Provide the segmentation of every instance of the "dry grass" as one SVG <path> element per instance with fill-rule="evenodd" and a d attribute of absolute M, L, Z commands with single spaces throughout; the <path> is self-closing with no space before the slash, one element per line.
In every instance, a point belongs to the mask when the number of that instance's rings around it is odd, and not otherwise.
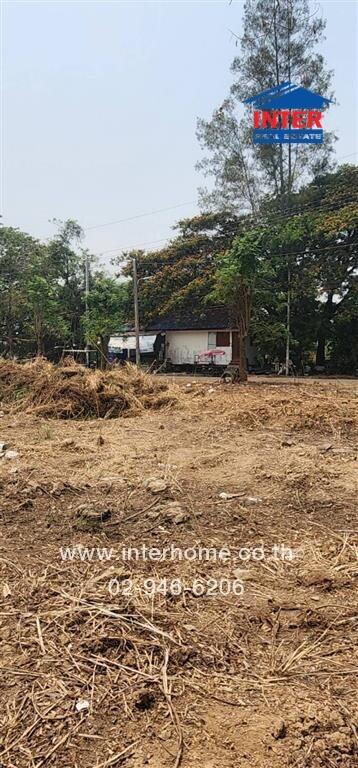
<path fill-rule="evenodd" d="M 255 384 L 251 382 L 247 385 L 226 385 L 219 383 L 203 386 L 202 382 L 196 383 L 187 388 L 183 386 L 184 397 L 190 400 L 193 407 L 202 408 L 202 399 L 205 398 L 205 403 L 216 403 L 218 407 L 223 409 L 231 426 L 246 427 L 254 430 L 265 425 L 294 431 L 309 430 L 336 435 L 348 433 L 358 428 L 358 400 L 351 395 L 358 390 L 352 387 L 351 393 L 339 391 L 333 383 L 322 384 L 303 381 L 292 384 L 283 382 L 279 384 Z"/>
<path fill-rule="evenodd" d="M 63 383 L 80 380 L 86 390 L 88 376 L 97 393 L 102 374 L 89 374 L 69 365 L 68 375 L 51 366 L 40 373 L 39 400 L 34 399 L 34 384 L 22 384 L 21 401 L 29 413 L 24 413 L 12 393 L 0 436 L 19 452 L 17 461 L 0 460 L 1 528 L 5 543 L 0 552 L 0 675 L 0 763 L 7 768 L 199 768 L 343 768 L 355 768 L 358 745 L 355 678 L 357 674 L 358 623 L 357 612 L 358 545 L 354 530 L 353 472 L 356 467 L 352 438 L 355 420 L 353 395 L 316 385 L 225 387 L 200 382 L 185 393 L 185 383 L 164 389 L 165 381 L 125 371 L 126 378 L 134 376 L 139 412 L 132 420 L 46 421 L 33 416 L 36 406 L 53 407 L 53 390 L 46 394 L 46 381 Z M 231 557 L 227 564 L 211 562 L 123 560 L 120 548 L 144 544 L 157 547 L 230 547 Z M 225 577 L 244 582 L 243 596 L 194 594 L 193 580 Z M 116 548 L 113 560 L 60 560 L 59 547 Z M 178 406 L 165 415 L 142 405 L 142 384 L 154 388 L 149 397 L 175 396 Z M 182 581 L 181 594 L 147 594 L 146 578 Z M 108 513 L 89 529 L 79 524 L 78 509 Z M 246 562 L 239 558 L 240 549 L 264 544 L 265 559 Z M 278 541 L 294 548 L 295 559 L 277 559 L 270 548 Z M 172 519 L 173 504 L 186 514 L 181 523 Z M 161 491 L 153 494 L 148 478 L 162 480 Z M 118 579 L 118 596 L 109 593 L 109 580 Z"/>
<path fill-rule="evenodd" d="M 343 742 L 330 747 L 329 737 L 324 747 L 333 762 L 316 762 L 316 748 L 305 766 L 353 765 L 354 751 L 358 744 L 352 711 L 354 695 L 349 694 L 356 668 L 353 655 L 358 643 L 357 620 L 353 606 L 340 604 L 332 586 L 328 599 L 324 591 L 314 605 L 302 604 L 302 592 L 297 605 L 281 598 L 276 586 L 310 574 L 311 564 L 268 561 L 251 567 L 247 574 L 247 597 L 239 602 L 232 595 L 215 602 L 207 596 L 195 597 L 189 588 L 193 573 L 189 564 L 180 568 L 181 577 L 189 589 L 178 597 L 148 595 L 143 588 L 145 573 L 131 563 L 106 564 L 71 562 L 23 567 L 17 561 L 6 560 L 7 579 L 2 620 L 3 627 L 2 670 L 8 681 L 8 705 L 2 717 L 1 757 L 3 764 L 20 768 L 71 765 L 102 768 L 118 763 L 125 754 L 128 760 L 138 744 L 138 726 L 146 739 L 141 720 L 166 732 L 166 741 L 171 759 L 156 764 L 179 767 L 185 750 L 183 731 L 188 733 L 203 702 L 240 709 L 261 698 L 273 700 L 274 690 L 319 684 L 338 686 L 347 711 L 337 706 L 334 716 L 343 730 Z M 333 579 L 342 572 L 350 579 L 357 573 L 357 556 L 353 541 L 342 538 L 334 553 L 324 555 L 324 564 Z M 304 718 L 313 720 L 311 709 L 302 709 L 302 724 L 294 710 L 286 707 L 286 726 L 290 721 L 291 735 L 303 728 Z M 135 587 L 130 596 L 109 597 L 108 582 L 114 578 L 124 586 L 129 578 Z M 322 726 L 323 710 L 310 725 L 314 739 L 333 731 Z M 168 565 L 161 563 L 155 565 L 155 579 L 167 576 Z M 316 565 L 323 558 L 316 544 L 310 551 Z M 264 589 L 270 590 L 270 602 L 254 597 Z M 75 707 L 81 699 L 88 703 L 81 713 Z"/>
<path fill-rule="evenodd" d="M 146 409 L 156 409 L 173 405 L 177 401 L 174 392 L 169 392 L 167 384 L 138 370 L 135 366 L 129 365 L 110 371 L 90 371 L 82 366 L 67 360 L 56 366 L 41 358 L 32 362 L 21 364 L 10 361 L 0 361 L 0 398 L 7 403 L 16 403 L 22 409 L 47 418 L 80 419 L 93 417 L 100 418 L 115 418 L 119 416 L 137 415 Z"/>
<path fill-rule="evenodd" d="M 76 419 L 89 418 L 115 418 L 119 416 L 135 416 L 147 409 L 157 409 L 176 405 L 194 413 L 201 413 L 204 407 L 207 411 L 224 410 L 228 425 L 239 428 L 244 427 L 254 430 L 259 427 L 267 426 L 295 431 L 302 430 L 312 430 L 336 435 L 349 433 L 358 427 L 358 403 L 346 394 L 336 393 L 337 397 L 331 397 L 335 390 L 334 386 L 324 386 L 301 383 L 293 386 L 283 383 L 278 386 L 229 386 L 219 383 L 204 385 L 203 380 L 188 387 L 171 383 L 160 377 L 144 373 L 131 364 L 107 371 L 91 371 L 69 359 L 58 365 L 54 365 L 40 357 L 33 361 L 22 364 L 12 361 L 0 360 L 0 400 L 46 418 Z"/>

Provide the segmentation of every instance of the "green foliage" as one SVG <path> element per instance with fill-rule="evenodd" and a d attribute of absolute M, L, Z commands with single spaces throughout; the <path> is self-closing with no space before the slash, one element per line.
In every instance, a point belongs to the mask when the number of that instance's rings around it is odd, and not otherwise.
<path fill-rule="evenodd" d="M 56 344 L 61 345 L 65 341 L 78 345 L 82 342 L 80 321 L 84 310 L 83 296 L 84 286 L 83 254 L 74 249 L 81 235 L 81 229 L 75 221 L 59 222 L 59 231 L 48 244 L 41 243 L 28 235 L 10 227 L 0 228 L 0 316 L 1 350 L 2 354 L 23 356 L 29 354 L 51 352 Z"/>
<path fill-rule="evenodd" d="M 179 221 L 175 228 L 178 234 L 164 249 L 147 253 L 139 251 L 124 255 L 126 262 L 121 274 L 131 277 L 132 273 L 131 257 L 136 256 L 139 287 L 140 320 L 142 324 L 155 317 L 173 312 L 187 312 L 204 305 L 208 295 L 214 288 L 214 276 L 217 260 L 230 244 L 242 225 L 238 217 L 226 212 L 207 214 Z M 130 283 L 129 288 L 129 313 L 132 312 L 133 302 Z M 129 314 L 130 321 L 133 322 L 133 316 Z"/>
<path fill-rule="evenodd" d="M 93 277 L 91 281 L 90 290 L 88 298 L 88 314 L 85 314 L 82 320 L 86 339 L 89 344 L 96 345 L 99 343 L 103 358 L 107 358 L 109 338 L 111 334 L 122 330 L 125 323 L 126 313 L 126 309 L 128 301 L 128 287 L 126 283 L 119 283 L 113 278 L 105 276 L 102 272 L 97 272 Z"/>
<path fill-rule="evenodd" d="M 229 212 L 205 214 L 181 221 L 176 227 L 177 235 L 166 248 L 149 253 L 137 252 L 138 275 L 147 279 L 139 281 L 140 318 L 143 324 L 154 317 L 175 312 L 187 315 L 210 305 L 221 305 L 231 309 L 234 324 L 239 325 L 239 305 L 245 306 L 250 316 L 250 337 L 262 358 L 266 355 L 283 360 L 285 356 L 287 293 L 290 286 L 291 308 L 290 345 L 293 359 L 299 364 L 310 361 L 319 343 L 329 351 L 335 337 L 335 324 L 354 290 L 357 266 L 358 170 L 352 166 L 344 166 L 332 174 L 322 175 L 291 198 L 295 216 L 282 216 L 274 200 L 262 208 L 262 224 L 253 227 L 250 217 L 235 215 Z M 126 275 L 131 276 L 130 263 L 125 269 Z M 132 302 L 129 283 L 129 304 Z"/>
<path fill-rule="evenodd" d="M 291 307 L 290 347 L 296 364 L 311 360 L 315 351 L 317 364 L 326 365 L 326 355 L 330 366 L 346 374 L 357 368 L 357 345 L 354 337 L 357 330 L 358 210 L 358 169 L 345 164 L 334 173 L 321 174 L 291 197 L 292 215 L 282 215 L 280 198 L 266 198 L 257 219 L 227 211 L 207 213 L 178 221 L 171 241 L 165 248 L 147 253 L 143 251 L 123 255 L 119 263 L 127 282 L 121 282 L 100 272 L 93 273 L 90 283 L 89 312 L 86 318 L 84 296 L 84 269 L 85 253 L 81 247 L 81 228 L 72 220 L 59 224 L 59 230 L 49 243 L 41 243 L 28 235 L 10 227 L 0 228 L 0 332 L 1 354 L 10 356 L 43 353 L 52 356 L 55 345 L 72 344 L 83 347 L 86 339 L 92 344 L 99 344 L 105 360 L 110 335 L 133 323 L 132 256 L 136 256 L 139 281 L 140 323 L 144 325 L 154 318 L 171 313 L 190 315 L 218 305 L 231 310 L 233 326 L 244 336 L 249 334 L 260 356 L 283 359 L 285 350 L 287 295 L 290 289 Z"/>
<path fill-rule="evenodd" d="M 54 223 L 58 226 L 58 231 L 48 245 L 49 263 L 49 271 L 59 285 L 59 300 L 63 308 L 63 317 L 69 328 L 70 335 L 69 339 L 72 344 L 77 347 L 81 346 L 83 340 L 82 337 L 81 318 L 84 312 L 84 264 L 85 254 L 82 249 L 77 250 L 83 237 L 83 232 L 77 221 L 70 219 L 64 222 L 55 219 Z"/>
<path fill-rule="evenodd" d="M 68 285 L 77 277 L 80 266 L 79 255 L 74 249 L 73 244 L 79 244 L 83 236 L 83 232 L 79 224 L 74 220 L 69 219 L 64 222 L 60 220 L 54 219 L 53 222 L 58 228 L 58 232 L 49 243 L 49 256 L 55 274 L 59 277 Z"/>
<path fill-rule="evenodd" d="M 232 312 L 235 312 L 237 302 L 241 299 L 243 291 L 251 293 L 253 291 L 258 268 L 260 264 L 263 236 L 262 230 L 252 230 L 235 237 L 230 248 L 225 253 L 220 261 L 214 276 L 215 287 L 211 294 L 211 297 L 231 305 Z"/>
<path fill-rule="evenodd" d="M 46 336 L 53 336 L 59 340 L 64 341 L 68 336 L 69 332 L 69 328 L 62 316 L 62 308 L 56 287 L 50 283 L 47 279 L 38 274 L 34 274 L 29 280 L 27 287 L 27 305 L 29 312 L 28 329 L 30 334 L 34 335 L 36 339 L 38 354 L 43 354 L 45 350 L 44 345 Z"/>
<path fill-rule="evenodd" d="M 40 258 L 45 249 L 37 240 L 11 227 L 1 227 L 0 232 L 0 340 L 2 354 L 11 356 L 26 348 L 27 342 L 26 331 L 27 319 L 27 284 L 31 274 L 32 263 Z"/>
<path fill-rule="evenodd" d="M 316 365 L 326 366 L 325 354 L 328 341 L 333 338 L 335 322 L 356 289 L 358 260 L 358 168 L 351 166 L 343 166 L 334 173 L 319 177 L 294 197 L 295 210 L 304 210 L 303 214 L 286 220 L 278 219 L 276 224 L 267 228 L 266 243 L 283 283 L 285 273 L 290 267 L 292 302 L 292 347 L 300 350 L 300 358 L 304 358 L 304 350 L 313 350 L 317 341 Z"/>
<path fill-rule="evenodd" d="M 356 285 L 350 294 L 340 312 L 338 312 L 331 330 L 330 353 L 330 369 L 341 374 L 347 374 L 358 373 L 358 292 Z"/>
<path fill-rule="evenodd" d="M 255 284 L 260 265 L 260 258 L 263 235 L 262 231 L 252 230 L 243 233 L 234 238 L 231 246 L 220 260 L 214 277 L 215 287 L 211 296 L 223 302 L 229 307 L 233 326 L 238 332 L 238 356 L 240 380 L 245 381 L 247 377 L 246 362 L 246 342 L 249 332 Z"/>

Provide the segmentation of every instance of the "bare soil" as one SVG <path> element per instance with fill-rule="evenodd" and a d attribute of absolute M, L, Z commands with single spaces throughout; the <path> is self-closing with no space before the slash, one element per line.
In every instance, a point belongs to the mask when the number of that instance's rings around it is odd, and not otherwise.
<path fill-rule="evenodd" d="M 76 420 L 46 419 L 32 412 L 3 406 L 0 437 L 18 457 L 0 459 L 0 640 L 0 764 L 9 768 L 106 768 L 110 766 L 141 768 L 353 768 L 358 765 L 357 686 L 357 598 L 358 550 L 357 519 L 356 388 L 353 382 L 266 382 L 229 386 L 190 377 L 172 381 L 173 396 L 161 410 L 148 410 L 127 418 Z M 123 547 L 167 549 L 171 545 L 197 554 L 200 548 L 227 549 L 225 559 L 123 559 Z"/>

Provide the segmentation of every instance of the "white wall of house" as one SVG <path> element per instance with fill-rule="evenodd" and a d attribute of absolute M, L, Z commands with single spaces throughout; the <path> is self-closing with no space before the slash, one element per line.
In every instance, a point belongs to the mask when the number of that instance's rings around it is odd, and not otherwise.
<path fill-rule="evenodd" d="M 166 355 L 175 365 L 186 364 L 194 364 L 198 355 L 210 348 L 216 347 L 214 340 L 215 331 L 201 331 L 166 331 Z M 225 355 L 216 358 L 216 364 L 227 365 L 231 362 L 231 346 L 227 347 L 218 346 L 225 351 Z M 210 363 L 210 359 L 201 358 L 200 363 Z"/>
<path fill-rule="evenodd" d="M 224 350 L 225 354 L 216 357 L 216 364 L 226 366 L 231 362 L 232 356 L 232 348 L 230 342 L 230 346 L 223 346 L 216 343 L 216 331 L 199 330 L 193 331 L 185 330 L 187 331 L 166 331 L 166 355 L 175 365 L 186 364 L 194 364 L 197 360 L 197 355 L 214 347 Z M 254 364 L 256 355 L 255 348 L 247 341 L 247 357 L 250 365 Z M 210 358 L 200 358 L 200 364 L 210 364 Z M 230 332 L 230 341 L 231 343 L 232 337 Z"/>

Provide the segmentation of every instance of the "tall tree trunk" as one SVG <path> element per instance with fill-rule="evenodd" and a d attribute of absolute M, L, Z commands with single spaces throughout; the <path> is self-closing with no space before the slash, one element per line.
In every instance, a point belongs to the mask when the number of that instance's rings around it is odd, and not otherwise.
<path fill-rule="evenodd" d="M 288 264 L 287 275 L 287 299 L 286 322 L 286 343 L 285 366 L 285 373 L 287 377 L 289 374 L 290 347 L 290 329 L 291 319 L 290 321 L 291 313 L 291 274 L 290 267 Z"/>
<path fill-rule="evenodd" d="M 232 330 L 232 363 L 239 366 L 239 379 L 242 383 L 246 382 L 248 377 L 247 370 L 246 343 L 249 333 L 249 328 L 251 312 L 252 292 L 252 286 L 250 289 L 247 285 L 243 284 L 238 291 L 237 304 L 233 314 L 235 319 L 234 323 L 237 330 Z"/>
<path fill-rule="evenodd" d="M 36 352 L 36 356 L 38 357 L 42 356 L 44 351 L 43 336 L 43 329 L 42 325 L 41 316 L 35 313 L 34 320 L 34 325 L 36 340 L 36 345 L 37 349 Z"/>
<path fill-rule="evenodd" d="M 247 382 L 247 371 L 246 348 L 246 336 L 242 329 L 239 328 L 238 330 L 232 330 L 232 358 L 231 363 L 238 366 L 239 370 L 239 378 L 240 382 Z"/>
<path fill-rule="evenodd" d="M 239 347 L 239 331 L 237 330 L 232 330 L 232 352 L 231 363 L 235 365 L 239 365 L 240 354 Z"/>
<path fill-rule="evenodd" d="M 14 322 L 12 300 L 12 286 L 8 293 L 8 306 L 6 322 L 7 330 L 8 351 L 8 355 L 11 360 L 14 354 Z"/>
<path fill-rule="evenodd" d="M 316 362 L 316 366 L 325 366 L 326 364 L 325 352 L 327 335 L 329 335 L 329 322 L 336 312 L 338 305 L 333 303 L 333 293 L 329 293 L 325 304 L 322 309 L 322 318 L 318 329 L 317 336 Z"/>
<path fill-rule="evenodd" d="M 104 370 L 108 367 L 108 352 L 109 342 L 110 336 L 106 335 L 104 335 L 100 337 L 100 353 L 101 351 L 100 366 L 103 371 Z"/>
<path fill-rule="evenodd" d="M 248 375 L 247 372 L 246 346 L 246 337 L 239 332 L 239 379 L 241 383 L 247 382 Z"/>
<path fill-rule="evenodd" d="M 287 59 L 288 77 L 288 81 L 291 81 L 291 17 L 292 9 L 291 5 L 287 0 Z M 290 205 L 290 201 L 292 182 L 292 146 L 290 142 L 288 145 L 288 170 L 287 187 L 288 203 L 287 208 L 289 209 Z M 291 130 L 291 110 L 289 110 L 289 133 Z"/>
<path fill-rule="evenodd" d="M 277 22 L 277 11 L 278 5 L 276 5 L 276 0 L 274 1 L 273 16 L 274 39 L 275 59 L 275 63 L 276 85 L 279 86 L 280 84 L 280 74 L 279 51 L 278 37 Z M 278 144 L 279 156 L 279 163 L 280 185 L 280 200 L 281 210 L 283 213 L 285 184 L 284 177 L 283 154 L 283 148 L 282 144 Z"/>
<path fill-rule="evenodd" d="M 326 339 L 324 329 L 320 328 L 318 332 L 317 338 L 316 361 L 316 366 L 325 366 L 326 362 L 325 355 Z"/>

